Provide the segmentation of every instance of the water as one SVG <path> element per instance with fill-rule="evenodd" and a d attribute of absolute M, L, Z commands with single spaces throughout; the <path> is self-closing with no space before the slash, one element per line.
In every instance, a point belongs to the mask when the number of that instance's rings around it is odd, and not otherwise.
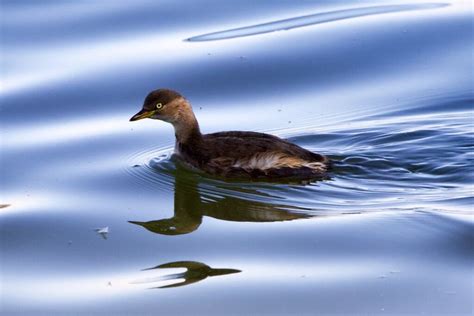
<path fill-rule="evenodd" d="M 157 311 L 163 314 L 416 314 L 469 315 L 473 313 L 472 294 L 473 226 L 472 222 L 473 158 L 473 14 L 470 2 L 458 1 L 438 3 L 378 1 L 295 1 L 225 2 L 200 0 L 192 2 L 111 1 L 77 3 L 58 1 L 2 1 L 1 169 L 0 306 L 1 314 L 104 313 L 144 314 Z M 310 183 L 246 183 L 209 178 L 187 169 L 171 158 L 174 136 L 170 126 L 153 120 L 128 123 L 149 90 L 166 86 L 180 91 L 192 102 L 203 131 L 240 130 L 265 131 L 288 139 L 306 148 L 328 155 L 335 163 L 328 180 Z"/>

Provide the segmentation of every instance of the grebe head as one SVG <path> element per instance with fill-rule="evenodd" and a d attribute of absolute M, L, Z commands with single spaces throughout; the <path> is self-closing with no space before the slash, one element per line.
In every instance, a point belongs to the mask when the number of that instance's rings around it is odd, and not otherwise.
<path fill-rule="evenodd" d="M 181 119 L 192 113 L 192 109 L 188 101 L 181 95 L 175 91 L 167 89 L 159 89 L 151 92 L 146 97 L 141 111 L 140 111 L 131 118 L 130 121 L 134 121 L 146 118 L 157 119 L 174 124 Z"/>
<path fill-rule="evenodd" d="M 172 124 L 174 128 L 177 141 L 181 143 L 185 143 L 191 139 L 200 139 L 201 135 L 198 123 L 195 117 L 190 103 L 181 95 L 175 91 L 167 89 L 159 89 L 151 92 L 146 97 L 141 111 L 140 111 L 131 118 L 130 121 L 134 121 L 146 118 L 161 120 Z"/>

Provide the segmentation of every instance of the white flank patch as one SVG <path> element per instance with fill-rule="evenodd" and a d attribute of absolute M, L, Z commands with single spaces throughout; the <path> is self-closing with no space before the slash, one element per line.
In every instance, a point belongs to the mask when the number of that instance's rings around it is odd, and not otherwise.
<path fill-rule="evenodd" d="M 307 167 L 312 169 L 317 172 L 322 172 L 326 171 L 326 165 L 320 162 L 310 162 L 300 159 L 289 157 L 280 153 L 260 153 L 253 156 L 249 159 L 242 160 L 238 160 L 234 163 L 233 167 L 246 169 L 247 170 L 257 169 L 262 170 L 274 169 L 286 167 L 294 168 Z"/>

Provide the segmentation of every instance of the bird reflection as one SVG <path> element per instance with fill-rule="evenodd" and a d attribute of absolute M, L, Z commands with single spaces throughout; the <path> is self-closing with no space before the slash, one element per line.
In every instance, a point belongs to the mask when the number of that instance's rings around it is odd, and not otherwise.
<path fill-rule="evenodd" d="M 220 220 L 244 222 L 267 222 L 284 221 L 307 218 L 312 216 L 299 212 L 291 212 L 289 206 L 271 204 L 258 201 L 253 201 L 231 196 L 227 196 L 217 200 L 203 199 L 198 188 L 199 181 L 197 176 L 178 168 L 175 179 L 174 206 L 174 217 L 144 222 L 134 221 L 128 222 L 141 226 L 154 233 L 166 235 L 178 235 L 190 233 L 198 229 L 202 222 L 203 216 L 209 216 Z"/>
<path fill-rule="evenodd" d="M 242 270 L 232 269 L 212 268 L 207 265 L 200 262 L 190 261 L 178 261 L 159 265 L 151 268 L 145 269 L 143 270 L 150 270 L 172 268 L 184 268 L 187 270 L 185 272 L 173 274 L 134 282 L 135 283 L 149 283 L 170 280 L 184 279 L 184 281 L 156 287 L 151 288 L 167 288 L 178 287 L 187 285 L 201 281 L 208 277 L 225 275 L 229 274 L 240 273 Z"/>

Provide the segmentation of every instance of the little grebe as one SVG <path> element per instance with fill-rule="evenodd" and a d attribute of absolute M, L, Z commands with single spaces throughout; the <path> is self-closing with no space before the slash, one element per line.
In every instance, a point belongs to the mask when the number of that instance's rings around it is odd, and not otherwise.
<path fill-rule="evenodd" d="M 175 130 L 176 142 L 175 153 L 185 162 L 192 166 L 212 175 L 230 178 L 270 179 L 289 178 L 300 178 L 309 179 L 325 177 L 330 163 L 327 157 L 310 151 L 272 135 L 257 132 L 237 131 L 231 131 L 206 134 L 201 134 L 198 123 L 189 102 L 182 95 L 172 90 L 161 89 L 150 92 L 145 99 L 142 109 L 129 120 L 134 121 L 146 118 L 158 119 L 172 124 Z"/>

